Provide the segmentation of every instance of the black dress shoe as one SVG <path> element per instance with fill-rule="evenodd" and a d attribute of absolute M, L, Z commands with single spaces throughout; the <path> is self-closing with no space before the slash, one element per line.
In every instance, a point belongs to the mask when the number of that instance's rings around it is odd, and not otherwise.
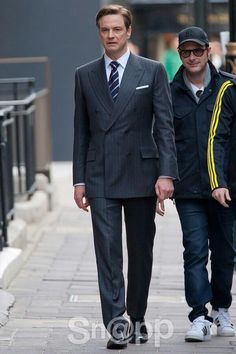
<path fill-rule="evenodd" d="M 148 340 L 148 334 L 144 319 L 140 320 L 131 319 L 130 334 L 130 338 L 129 342 L 133 344 L 143 344 L 147 342 Z"/>
<path fill-rule="evenodd" d="M 127 347 L 127 343 L 128 341 L 126 336 L 125 338 L 123 331 L 116 333 L 116 338 L 112 337 L 111 337 L 107 343 L 107 349 L 114 349 L 118 350 L 121 349 L 125 349 Z"/>

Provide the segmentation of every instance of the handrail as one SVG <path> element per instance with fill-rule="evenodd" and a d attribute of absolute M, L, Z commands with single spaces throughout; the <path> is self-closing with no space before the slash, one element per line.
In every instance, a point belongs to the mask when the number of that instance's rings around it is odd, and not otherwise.
<path fill-rule="evenodd" d="M 49 89 L 45 88 L 43 89 L 42 89 L 37 92 L 36 93 L 36 98 L 37 98 L 47 95 L 49 93 Z"/>
<path fill-rule="evenodd" d="M 26 63 L 47 63 L 48 61 L 48 57 L 42 56 L 38 57 L 10 57 L 0 58 L 0 64 L 12 64 L 17 63 L 15 64 Z"/>
<path fill-rule="evenodd" d="M 2 78 L 0 79 L 0 83 L 7 83 L 5 84 L 11 83 L 9 84 L 14 83 L 14 84 L 21 83 L 35 83 L 35 79 L 34 77 L 31 77 L 27 78 Z"/>
<path fill-rule="evenodd" d="M 45 66 L 45 85 L 49 90 L 50 93 L 51 89 L 51 81 L 50 77 L 51 75 L 50 62 L 48 57 L 44 56 L 41 56 L 37 57 L 10 57 L 0 58 L 0 64 L 44 64 Z M 50 111 L 50 106 L 49 109 Z"/>
<path fill-rule="evenodd" d="M 13 106 L 11 106 L 13 105 L 2 108 L 0 106 L 0 116 L 3 116 L 8 113 L 12 111 L 13 110 Z"/>
<path fill-rule="evenodd" d="M 29 95 L 24 99 L 14 100 L 7 100 L 1 101 L 0 99 L 0 107 L 1 105 L 3 106 L 7 105 L 7 106 L 11 105 L 15 106 L 26 105 L 30 103 L 35 100 L 36 96 L 36 95 L 37 94 L 33 93 Z"/>
<path fill-rule="evenodd" d="M 5 127 L 14 123 L 15 122 L 14 118 L 10 118 L 8 119 L 3 121 L 2 123 L 2 127 Z"/>

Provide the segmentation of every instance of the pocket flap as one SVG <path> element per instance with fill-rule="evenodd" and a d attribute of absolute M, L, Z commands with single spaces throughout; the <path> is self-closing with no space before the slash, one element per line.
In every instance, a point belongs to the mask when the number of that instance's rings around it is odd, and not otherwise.
<path fill-rule="evenodd" d="M 157 158 L 159 157 L 158 150 L 154 148 L 141 148 L 141 154 L 142 158 Z"/>
<path fill-rule="evenodd" d="M 193 109 L 191 108 L 193 107 L 180 106 L 176 106 L 174 110 L 174 118 L 178 118 L 179 119 L 183 118 L 191 113 Z"/>

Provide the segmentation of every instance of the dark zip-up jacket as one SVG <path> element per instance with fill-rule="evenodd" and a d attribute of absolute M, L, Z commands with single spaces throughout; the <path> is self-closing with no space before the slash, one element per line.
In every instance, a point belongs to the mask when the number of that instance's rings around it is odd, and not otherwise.
<path fill-rule="evenodd" d="M 222 85 L 217 96 L 210 128 L 208 144 L 208 166 L 211 188 L 213 190 L 220 187 L 228 188 L 230 193 L 231 199 L 236 200 L 236 78 L 231 79 L 222 84 Z"/>
<path fill-rule="evenodd" d="M 180 180 L 175 182 L 175 189 L 174 198 L 211 198 L 211 191 L 207 166 L 207 150 L 209 129 L 214 106 L 218 91 L 224 82 L 232 78 L 232 75 L 221 71 L 218 72 L 210 61 L 209 62 L 211 73 L 211 81 L 202 94 L 198 103 L 197 103 L 191 90 L 186 85 L 183 78 L 183 74 L 184 66 L 180 67 L 171 84 L 171 88 L 174 116 L 175 137 Z"/>

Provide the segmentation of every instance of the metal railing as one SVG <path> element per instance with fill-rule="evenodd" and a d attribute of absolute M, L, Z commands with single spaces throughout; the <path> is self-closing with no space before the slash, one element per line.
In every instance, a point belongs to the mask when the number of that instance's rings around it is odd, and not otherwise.
<path fill-rule="evenodd" d="M 51 180 L 50 165 L 52 160 L 51 125 L 51 102 L 50 98 L 51 86 L 51 71 L 49 58 L 44 56 L 37 57 L 10 57 L 0 58 L 0 66 L 20 66 L 19 74 L 23 70 L 24 66 L 32 65 L 38 68 L 43 68 L 43 76 L 39 76 L 44 82 L 42 86 L 46 88 L 36 93 L 35 106 L 35 133 L 36 131 L 35 137 L 36 171 L 44 174 L 48 177 L 49 181 Z M 3 86 L 7 87 L 7 83 L 12 89 L 12 93 L 16 93 L 11 97 L 6 98 L 9 99 L 22 99 L 33 92 L 35 84 L 35 78 L 24 78 L 2 79 Z M 0 91 L 0 99 L 5 100 L 3 93 Z M 34 76 L 35 71 L 33 71 Z M 24 94 L 22 98 L 22 93 Z"/>
<path fill-rule="evenodd" d="M 18 200 L 29 199 L 36 189 L 36 172 L 44 173 L 50 181 L 50 167 L 52 159 L 51 136 L 51 126 L 49 104 L 49 89 L 43 89 L 35 94 L 35 78 L 13 78 L 11 79 L 0 79 L 0 252 L 4 246 L 8 246 L 8 241 L 7 228 L 9 220 L 14 217 L 14 202 Z"/>
<path fill-rule="evenodd" d="M 13 166 L 13 129 L 15 121 L 13 117 L 12 118 L 13 106 L 10 107 L 0 108 L 0 251 L 3 247 L 8 246 L 7 231 L 8 220 L 13 217 L 14 207 L 14 197 L 13 176 L 12 172 Z"/>
<path fill-rule="evenodd" d="M 24 104 L 24 100 L 34 96 L 35 115 L 34 122 L 35 153 L 36 155 L 36 167 L 35 165 L 36 172 L 45 174 L 51 181 L 50 170 L 50 166 L 52 159 L 51 128 L 51 124 L 49 104 L 50 97 L 49 96 L 49 89 L 47 88 L 41 90 L 36 93 L 34 89 L 35 85 L 35 78 L 28 78 L 0 79 L 0 104 L 11 104 L 15 107 L 14 110 L 17 111 L 22 103 Z"/>
<path fill-rule="evenodd" d="M 0 101 L 0 106 L 5 106 L 9 105 L 13 106 L 13 110 L 12 114 L 15 120 L 13 135 L 13 167 L 14 189 L 15 196 L 29 198 L 33 193 L 36 187 L 35 178 L 35 164 L 36 166 L 35 157 L 35 142 L 34 131 L 35 109 L 35 104 L 34 104 L 36 95 L 32 93 L 24 99 Z"/>
<path fill-rule="evenodd" d="M 10 78 L 0 79 L 0 99 L 3 100 L 14 100 L 23 99 L 27 96 L 35 92 L 35 78 L 29 77 L 31 78 Z"/>

